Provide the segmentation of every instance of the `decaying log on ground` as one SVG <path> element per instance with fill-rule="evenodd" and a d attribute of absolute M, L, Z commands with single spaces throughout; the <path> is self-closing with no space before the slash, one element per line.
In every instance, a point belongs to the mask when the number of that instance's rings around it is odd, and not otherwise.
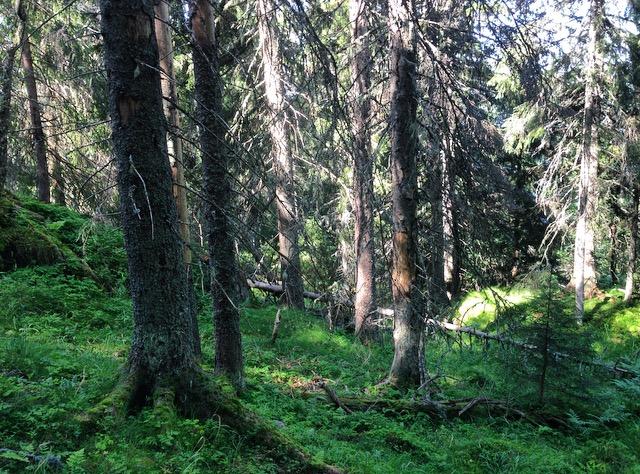
<path fill-rule="evenodd" d="M 476 417 L 501 417 L 507 419 L 525 421 L 534 425 L 542 425 L 560 428 L 569 428 L 569 423 L 556 415 L 535 410 L 531 411 L 515 407 L 506 401 L 484 397 L 477 397 L 439 401 L 427 399 L 413 400 L 355 397 L 339 397 L 325 382 L 321 381 L 316 385 L 324 390 L 328 400 L 337 408 L 341 408 L 348 414 L 355 412 L 379 411 L 388 416 L 395 416 L 405 413 L 423 413 L 434 419 L 444 420 L 463 419 L 468 419 Z"/>
<path fill-rule="evenodd" d="M 444 321 L 438 321 L 434 319 L 426 319 L 427 326 L 445 331 L 468 335 L 485 340 L 493 340 L 514 347 L 533 352 L 537 352 L 541 350 L 535 345 L 512 339 L 502 335 L 493 333 L 485 332 L 469 326 L 464 326 Z M 597 360 L 584 360 L 566 353 L 558 352 L 551 352 L 550 355 L 557 359 L 566 359 L 574 362 L 580 364 L 601 369 L 622 377 L 629 378 L 640 377 L 640 373 L 632 369 L 615 364 Z M 277 294 L 282 294 L 282 286 L 253 280 L 247 280 L 250 287 Z M 332 303 L 338 303 L 334 297 L 331 295 L 318 293 L 309 291 L 305 291 L 305 297 L 320 301 Z M 394 313 L 393 309 L 387 308 L 378 308 L 377 313 L 382 316 L 392 317 Z M 347 299 L 339 301 L 339 303 L 346 306 L 353 305 L 351 301 Z"/>
<path fill-rule="evenodd" d="M 282 285 L 270 283 L 249 279 L 247 279 L 247 283 L 250 288 L 255 288 L 265 292 L 270 293 L 277 295 L 281 295 L 283 291 Z M 328 295 L 309 291 L 304 291 L 304 297 L 310 299 L 318 301 L 327 301 L 330 299 Z"/>
<path fill-rule="evenodd" d="M 498 334 L 485 332 L 469 326 L 462 326 L 452 323 L 428 319 L 427 325 L 443 330 L 461 334 L 465 334 L 485 340 L 491 340 L 529 351 L 535 352 L 539 352 L 541 349 L 534 345 L 506 337 Z M 567 359 L 577 363 L 605 370 L 620 376 L 628 378 L 640 377 L 640 374 L 631 369 L 597 360 L 584 360 L 563 352 L 552 351 L 548 354 L 557 359 Z"/>

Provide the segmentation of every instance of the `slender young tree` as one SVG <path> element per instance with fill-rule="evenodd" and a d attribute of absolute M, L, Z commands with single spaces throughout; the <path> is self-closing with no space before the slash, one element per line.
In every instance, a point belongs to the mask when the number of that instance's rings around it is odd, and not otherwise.
<path fill-rule="evenodd" d="M 390 91 L 391 95 L 389 124 L 391 147 L 393 224 L 393 261 L 392 286 L 394 305 L 394 357 L 389 376 L 390 383 L 402 388 L 420 385 L 420 341 L 423 328 L 423 320 L 416 305 L 417 295 L 415 290 L 416 280 L 416 197 L 417 191 L 416 160 L 417 138 L 416 132 L 417 92 L 416 80 L 417 66 L 416 37 L 411 13 L 410 0 L 390 0 L 388 7 L 390 39 Z"/>
<path fill-rule="evenodd" d="M 229 175 L 229 149 L 225 139 L 226 130 L 223 118 L 222 95 L 222 84 L 219 71 L 218 52 L 213 11 L 209 0 L 189 0 L 189 8 L 197 109 L 203 167 L 203 194 L 205 198 L 205 215 L 208 227 L 208 235 L 215 331 L 215 372 L 228 376 L 236 388 L 243 388 L 243 363 L 239 312 L 233 301 L 237 287 L 235 281 L 237 270 L 232 230 L 228 217 L 231 212 L 231 185 Z"/>
<path fill-rule="evenodd" d="M 166 143 L 166 122 L 163 113 L 157 47 L 154 31 L 154 9 L 152 0 L 100 0 L 100 7 L 105 63 L 108 79 L 113 148 L 117 162 L 120 211 L 128 261 L 130 288 L 133 304 L 134 333 L 129 358 L 130 409 L 135 410 L 150 403 L 155 389 L 165 387 L 175 390 L 177 402 L 185 405 L 198 370 L 195 360 L 192 321 L 189 313 L 187 282 L 179 234 L 176 204 L 172 194 L 172 181 Z"/>
<path fill-rule="evenodd" d="M 42 115 L 39 100 L 30 41 L 29 38 L 25 38 L 21 45 L 21 60 L 24 73 L 24 81 L 27 90 L 33 139 L 33 143 L 36 160 L 36 178 L 37 196 L 39 200 L 47 203 L 51 201 L 50 190 L 50 182 L 47 157 L 47 147 L 46 138 L 42 124 Z M 18 13 L 23 29 L 27 32 L 28 19 L 26 6 L 20 2 Z"/>
<path fill-rule="evenodd" d="M 595 263 L 595 249 L 594 220 L 598 197 L 597 181 L 598 175 L 598 158 L 599 150 L 598 139 L 599 93 L 599 81 L 601 76 L 602 58 L 600 48 L 603 32 L 603 0 L 592 0 L 590 7 L 589 39 L 585 89 L 584 96 L 584 111 L 582 131 L 582 141 L 577 220 L 574 251 L 574 266 L 573 283 L 575 287 L 575 306 L 576 320 L 581 324 L 584 314 L 584 299 L 592 297 L 597 290 L 597 279 Z"/>
<path fill-rule="evenodd" d="M 294 163 L 289 136 L 291 132 L 289 123 L 283 75 L 281 48 L 275 21 L 277 14 L 277 0 L 257 0 L 258 27 L 261 45 L 266 105 L 270 114 L 269 128 L 272 145 L 271 155 L 276 183 L 276 200 L 281 270 L 285 302 L 290 306 L 297 308 L 304 308 L 304 288 L 300 265 L 299 234 L 300 230 L 299 215 L 296 200 Z"/>
<path fill-rule="evenodd" d="M 371 135 L 370 131 L 371 111 L 370 89 L 371 85 L 371 58 L 369 42 L 369 24 L 368 17 L 371 7 L 368 0 L 351 0 L 349 4 L 349 19 L 351 27 L 352 56 L 351 61 L 351 76 L 353 84 L 351 114 L 351 120 L 354 132 L 353 156 L 354 160 L 353 184 L 355 255 L 355 297 L 354 306 L 355 332 L 362 340 L 368 340 L 374 335 L 375 329 L 372 319 L 376 309 L 375 261 L 373 207 L 373 158 L 371 150 Z"/>

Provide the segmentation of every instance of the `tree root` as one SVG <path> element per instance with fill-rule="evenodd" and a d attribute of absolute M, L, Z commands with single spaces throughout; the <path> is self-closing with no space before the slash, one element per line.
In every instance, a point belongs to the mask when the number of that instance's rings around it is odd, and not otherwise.
<path fill-rule="evenodd" d="M 342 472 L 336 468 L 314 459 L 301 448 L 274 427 L 243 406 L 232 387 L 221 380 L 213 377 L 197 368 L 182 372 L 179 376 L 165 376 L 158 379 L 152 390 L 150 405 L 157 409 L 168 408 L 176 411 L 183 417 L 205 420 L 215 417 L 220 419 L 221 423 L 247 440 L 250 445 L 260 446 L 268 452 L 268 456 L 291 472 L 335 474 Z M 126 376 L 110 394 L 80 419 L 84 432 L 96 431 L 98 421 L 106 415 L 119 415 L 134 414 L 140 409 L 139 398 L 141 391 L 134 376 Z"/>

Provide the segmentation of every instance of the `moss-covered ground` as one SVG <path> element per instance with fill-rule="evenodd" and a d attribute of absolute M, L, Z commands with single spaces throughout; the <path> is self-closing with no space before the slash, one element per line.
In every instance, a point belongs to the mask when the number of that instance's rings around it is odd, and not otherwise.
<path fill-rule="evenodd" d="M 227 429 L 216 417 L 206 421 L 179 418 L 169 406 L 148 409 L 133 418 L 108 413 L 89 431 L 83 424 L 83 416 L 115 388 L 126 359 L 131 330 L 131 306 L 124 290 L 123 255 L 118 231 L 100 226 L 89 228 L 88 220 L 73 214 L 45 216 L 40 224 L 90 266 L 97 278 L 84 277 L 68 270 L 64 262 L 13 269 L 0 276 L 0 472 L 47 471 L 56 469 L 58 457 L 65 472 L 116 473 L 189 473 L 204 472 L 263 473 L 291 471 L 285 462 L 276 464 L 269 452 Z M 347 333 L 328 331 L 324 320 L 311 314 L 284 310 L 280 334 L 274 346 L 269 343 L 276 308 L 255 298 L 241 309 L 247 385 L 241 402 L 316 458 L 351 473 L 532 472 L 640 472 L 640 382 L 617 380 L 595 372 L 582 373 L 595 381 L 583 403 L 594 408 L 566 414 L 571 425 L 562 429 L 493 417 L 437 422 L 422 414 L 374 410 L 349 414 L 329 404 L 315 382 L 322 377 L 341 396 L 421 397 L 418 393 L 399 394 L 377 385 L 385 376 L 393 354 L 389 335 L 379 344 L 364 346 Z M 431 397 L 444 399 L 482 395 L 508 399 L 521 406 L 531 403 L 526 386 L 505 361 L 510 352 L 498 345 L 439 335 L 427 340 L 427 363 L 430 374 L 439 376 L 431 386 Z M 640 342 L 640 305 L 625 306 L 614 289 L 602 298 L 588 303 L 587 326 L 592 330 L 594 350 L 603 360 L 634 362 Z M 489 290 L 468 295 L 458 308 L 467 323 L 492 330 L 496 316 L 495 294 Z M 200 327 L 203 338 L 203 368 L 211 370 L 213 350 L 209 297 L 201 295 Z M 499 299 L 511 300 L 511 311 L 535 311 L 535 290 L 519 287 L 512 290 L 499 289 Z M 570 297 L 560 304 L 571 305 Z"/>

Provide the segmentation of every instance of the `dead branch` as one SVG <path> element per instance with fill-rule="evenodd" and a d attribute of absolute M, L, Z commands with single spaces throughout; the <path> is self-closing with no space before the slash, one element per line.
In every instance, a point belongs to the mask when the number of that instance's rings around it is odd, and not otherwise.
<path fill-rule="evenodd" d="M 281 321 L 281 309 L 278 309 L 275 317 L 273 329 L 271 339 L 271 344 L 274 345 L 276 341 L 278 334 Z"/>

